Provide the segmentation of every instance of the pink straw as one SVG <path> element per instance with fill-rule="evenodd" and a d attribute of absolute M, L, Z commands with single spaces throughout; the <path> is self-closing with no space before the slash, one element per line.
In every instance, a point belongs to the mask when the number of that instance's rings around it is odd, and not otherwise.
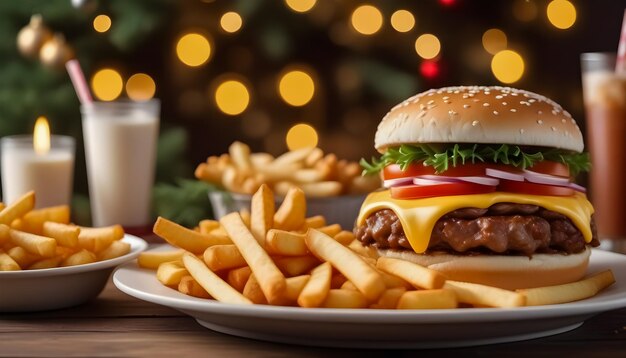
<path fill-rule="evenodd" d="M 93 100 L 86 81 L 84 75 L 82 71 L 79 63 L 77 59 L 73 59 L 66 62 L 66 68 L 70 77 L 75 90 L 80 101 L 82 105 L 92 104 Z"/>
<path fill-rule="evenodd" d="M 616 70 L 615 68 L 616 73 L 626 73 L 626 11 L 625 9 L 621 32 L 616 61 Z"/>

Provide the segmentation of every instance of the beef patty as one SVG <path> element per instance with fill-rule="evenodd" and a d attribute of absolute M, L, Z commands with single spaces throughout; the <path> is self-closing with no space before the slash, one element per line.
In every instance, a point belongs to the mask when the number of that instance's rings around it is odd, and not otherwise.
<path fill-rule="evenodd" d="M 434 226 L 426 253 L 431 253 L 439 251 L 460 253 L 468 255 L 491 253 L 510 255 L 525 255 L 530 257 L 535 253 L 578 253 L 584 251 L 586 244 L 582 234 L 567 216 L 534 205 L 507 203 L 497 203 L 485 209 L 475 208 L 464 208 L 453 211 L 440 218 Z M 365 224 L 355 229 L 356 238 L 364 245 L 369 245 L 381 249 L 412 250 L 397 216 L 392 210 L 384 209 L 374 213 L 367 218 Z M 593 238 L 589 245 L 599 246 L 594 220 L 592 216 L 591 225 Z"/>

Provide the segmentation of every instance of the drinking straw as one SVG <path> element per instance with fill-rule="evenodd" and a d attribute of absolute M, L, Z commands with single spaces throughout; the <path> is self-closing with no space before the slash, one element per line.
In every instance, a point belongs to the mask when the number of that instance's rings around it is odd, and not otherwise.
<path fill-rule="evenodd" d="M 615 68 L 616 73 L 626 73 L 626 10 L 625 10 L 623 19 L 621 32 L 616 61 L 616 70 Z"/>
<path fill-rule="evenodd" d="M 81 104 L 84 105 L 91 104 L 93 100 L 86 81 L 84 75 L 82 71 L 79 63 L 77 59 L 73 59 L 66 62 L 66 68 L 70 77 L 71 81 Z"/>

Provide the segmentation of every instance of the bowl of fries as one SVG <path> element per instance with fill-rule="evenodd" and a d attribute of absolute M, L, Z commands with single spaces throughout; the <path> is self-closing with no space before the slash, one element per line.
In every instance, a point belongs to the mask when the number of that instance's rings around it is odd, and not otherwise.
<path fill-rule="evenodd" d="M 21 312 L 57 309 L 78 305 L 96 297 L 103 289 L 111 273 L 115 267 L 138 256 L 148 246 L 144 240 L 125 233 L 120 225 L 96 228 L 80 227 L 70 223 L 70 210 L 68 206 L 57 206 L 34 210 L 35 196 L 34 192 L 30 192 L 0 211 L 0 312 Z"/>
<path fill-rule="evenodd" d="M 362 177 L 359 163 L 336 158 L 335 154 L 326 154 L 319 148 L 305 148 L 287 152 L 275 158 L 267 153 L 251 153 L 246 143 L 234 142 L 229 148 L 229 153 L 209 157 L 206 162 L 199 164 L 195 172 L 195 177 L 224 189 L 223 191 L 210 191 L 209 196 L 216 218 L 220 218 L 231 212 L 250 208 L 252 195 L 264 184 L 274 191 L 276 207 L 280 204 L 291 187 L 301 188 L 307 197 L 306 210 L 308 216 L 323 215 L 330 221 L 351 229 L 353 225 L 361 205 L 367 194 L 377 189 L 381 183 L 379 178 L 375 176 Z"/>

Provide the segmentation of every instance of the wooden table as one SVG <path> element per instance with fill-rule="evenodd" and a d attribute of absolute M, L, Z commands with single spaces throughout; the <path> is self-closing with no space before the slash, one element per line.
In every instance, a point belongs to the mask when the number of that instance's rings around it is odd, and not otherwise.
<path fill-rule="evenodd" d="M 388 355 L 389 351 L 331 349 L 284 345 L 251 340 L 230 336 L 204 329 L 191 318 L 171 309 L 135 299 L 117 290 L 110 282 L 99 298 L 89 303 L 70 309 L 28 314 L 0 314 L 0 357 L 152 357 L 165 356 L 179 358 L 196 356 L 219 357 L 242 356 L 303 357 L 314 356 L 337 357 L 357 353 L 363 357 Z M 394 351 L 399 356 L 433 356 L 442 357 L 471 354 L 499 357 L 521 356 L 525 357 L 552 356 L 563 353 L 578 357 L 626 357 L 626 308 L 596 316 L 574 331 L 550 337 L 523 342 L 458 349 L 418 351 Z"/>

